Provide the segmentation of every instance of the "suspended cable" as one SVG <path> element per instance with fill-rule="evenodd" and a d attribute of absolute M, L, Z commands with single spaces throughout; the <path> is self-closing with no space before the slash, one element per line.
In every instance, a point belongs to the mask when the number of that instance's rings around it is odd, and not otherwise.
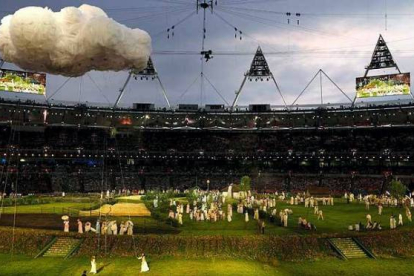
<path fill-rule="evenodd" d="M 98 90 L 103 97 L 104 97 L 108 104 L 110 104 L 110 102 L 106 96 L 100 88 L 92 78 L 89 73 L 86 74 L 88 77 L 92 82 Z"/>
<path fill-rule="evenodd" d="M 17 209 L 17 197 L 18 191 L 19 173 L 20 169 L 18 165 L 18 158 L 16 154 L 16 161 L 17 167 L 15 183 L 14 188 L 14 211 L 13 218 L 12 237 L 12 242 L 11 253 L 12 257 L 14 253 L 15 233 L 16 227 Z"/>
<path fill-rule="evenodd" d="M 384 18 L 384 14 L 372 14 L 372 13 L 368 15 L 366 14 L 338 13 L 314 13 L 300 12 L 301 17 L 302 16 L 315 17 L 335 17 L 360 18 L 365 18 L 367 17 L 383 19 Z M 287 13 L 296 14 L 295 12 L 286 12 L 271 10 L 258 9 L 254 8 L 235 7 L 227 6 L 222 7 L 225 8 L 237 11 L 243 11 L 255 13 L 260 13 L 278 15 L 286 15 Z M 405 16 L 410 17 L 414 16 L 414 13 L 400 13 L 388 14 L 387 12 L 387 16 L 391 16 L 400 17 Z M 219 5 L 222 6 L 224 5 Z"/>
<path fill-rule="evenodd" d="M 115 133 L 114 137 L 115 143 L 115 149 L 118 156 L 118 162 L 120 171 L 121 179 L 122 186 L 125 191 L 127 191 L 125 183 L 124 174 L 122 165 L 121 160 L 121 156 L 120 154 L 118 141 Z M 137 254 L 135 241 L 134 234 L 131 235 L 131 236 L 133 244 L 134 256 L 137 257 Z M 131 223 L 131 212 L 129 207 L 128 210 L 128 214 L 129 222 L 127 223 Z M 126 195 L 126 203 L 129 204 L 129 200 L 127 192 Z M 133 226 L 134 225 L 130 226 L 133 227 Z"/>
<path fill-rule="evenodd" d="M 225 6 L 230 5 L 228 6 L 235 5 L 240 5 L 251 4 L 255 4 L 267 2 L 278 2 L 281 0 L 254 0 L 236 1 L 227 1 L 221 0 L 220 2 L 220 6 Z"/>
<path fill-rule="evenodd" d="M 81 101 L 82 89 L 83 77 L 80 77 L 79 86 L 79 96 L 78 103 L 79 105 Z"/>
<path fill-rule="evenodd" d="M 192 3 L 189 2 L 176 0 L 172 1 L 164 0 L 149 0 L 152 1 L 164 3 L 172 4 L 183 5 L 187 5 Z"/>
<path fill-rule="evenodd" d="M 176 8 L 176 9 L 159 12 L 148 14 L 137 17 L 120 20 L 117 22 L 124 23 L 134 21 L 138 21 L 147 18 L 155 19 L 158 16 L 164 16 L 165 14 L 169 14 L 182 12 L 190 10 L 192 8 L 186 7 L 184 8 Z"/>
<path fill-rule="evenodd" d="M 250 35 L 249 36 L 246 32 L 239 30 L 236 26 L 232 24 L 227 20 L 219 14 L 217 13 L 219 12 L 215 12 L 214 15 L 215 15 L 220 19 L 226 24 L 232 28 L 237 32 L 239 32 L 240 36 L 240 40 L 242 39 L 242 35 L 244 35 L 255 41 L 259 45 L 266 45 L 270 48 L 276 51 L 278 51 L 273 47 L 274 46 L 259 40 Z"/>
<path fill-rule="evenodd" d="M 10 127 L 10 133 L 7 145 L 6 151 L 6 155 L 4 167 L 2 168 L 1 181 L 3 178 L 3 173 L 5 168 L 6 172 L 6 176 L 5 178 L 3 190 L 1 196 L 1 202 L 0 219 L 1 219 L 4 208 L 4 195 L 6 192 L 9 176 L 9 166 L 12 154 L 10 153 L 11 149 L 12 142 L 14 141 L 16 132 L 13 127 L 13 121 L 15 120 L 11 120 Z"/>
<path fill-rule="evenodd" d="M 204 76 L 207 81 L 211 86 L 214 90 L 225 103 L 228 107 L 230 105 L 225 99 L 222 95 L 211 82 L 208 77 L 204 74 Z"/>
<path fill-rule="evenodd" d="M 173 25 L 169 28 L 167 28 L 168 37 L 166 38 L 170 38 L 170 30 L 172 33 L 172 37 L 174 36 L 174 32 L 175 28 L 190 18 L 195 14 L 196 14 L 196 11 L 194 11 L 192 12 L 182 19 Z"/>
<path fill-rule="evenodd" d="M 360 39 L 347 36 L 339 34 L 340 33 L 330 33 L 311 28 L 298 25 L 294 25 L 285 23 L 278 21 L 253 15 L 247 13 L 232 11 L 231 9 L 220 7 L 222 8 L 216 8 L 219 10 L 228 14 L 239 17 L 243 19 L 255 22 L 274 27 L 279 27 L 285 29 L 294 29 L 300 31 L 327 36 L 333 36 L 340 37 L 351 38 L 355 40 L 362 40 Z M 267 21 L 276 24 L 277 26 L 264 22 Z"/>
<path fill-rule="evenodd" d="M 162 5 L 160 6 L 155 6 L 137 7 L 132 7 L 114 8 L 105 8 L 104 11 L 109 12 L 127 12 L 131 11 L 139 13 L 140 12 L 154 11 L 158 11 L 161 9 L 175 9 L 178 7 L 176 6 L 168 6 Z"/>
<path fill-rule="evenodd" d="M 65 82 L 55 91 L 48 97 L 47 98 L 46 100 L 48 101 L 50 99 L 64 87 L 72 78 L 73 77 L 68 77 L 70 78 L 67 78 Z"/>
<path fill-rule="evenodd" d="M 180 96 L 178 99 L 180 100 L 189 90 L 196 82 L 200 77 L 202 75 L 197 75 L 197 76 L 194 80 Z"/>

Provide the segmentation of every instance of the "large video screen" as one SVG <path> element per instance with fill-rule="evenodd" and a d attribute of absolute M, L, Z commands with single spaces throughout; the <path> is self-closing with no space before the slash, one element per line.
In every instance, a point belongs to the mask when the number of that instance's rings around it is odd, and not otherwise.
<path fill-rule="evenodd" d="M 402 74 L 393 74 L 377 76 L 365 77 L 361 77 L 356 79 L 356 92 L 357 98 L 382 97 L 386 96 L 405 95 L 410 95 L 410 73 L 404 73 Z"/>
<path fill-rule="evenodd" d="M 0 69 L 0 91 L 14 92 L 23 93 L 28 93 L 32 94 L 45 95 L 46 93 L 46 74 L 26 72 L 24 71 L 19 71 Z"/>

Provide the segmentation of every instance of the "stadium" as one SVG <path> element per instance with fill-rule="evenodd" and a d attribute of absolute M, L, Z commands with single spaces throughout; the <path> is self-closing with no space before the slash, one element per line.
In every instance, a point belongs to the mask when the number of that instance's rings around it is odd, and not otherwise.
<path fill-rule="evenodd" d="M 414 206 L 414 99 L 410 89 L 410 73 L 401 71 L 384 37 L 380 34 L 371 48 L 363 77 L 356 77 L 355 91 L 349 94 L 321 68 L 294 96 L 282 93 L 279 76 L 270 69 L 270 61 L 281 52 L 267 51 L 254 39 L 254 52 L 209 50 L 207 42 L 209 12 L 234 30 L 237 42 L 249 36 L 224 15 L 242 16 L 263 23 L 266 19 L 248 12 L 278 14 L 287 20 L 286 26 L 317 32 L 301 25 L 310 17 L 359 17 L 359 14 L 315 13 L 254 10 L 256 3 L 242 0 L 214 1 L 180 1 L 171 7 L 170 1 L 159 1 L 159 7 L 138 6 L 145 18 L 157 17 L 160 8 L 167 9 L 161 15 L 185 12 L 191 13 L 163 31 L 169 40 L 180 36 L 178 26 L 195 14 L 203 17 L 201 51 L 155 50 L 151 54 L 149 34 L 139 29 L 130 29 L 107 16 L 106 12 L 125 12 L 125 7 L 103 9 L 87 5 L 56 12 L 45 8 L 29 7 L 0 13 L 13 14 L 0 25 L 0 197 L 0 275 L 105 275 L 146 273 L 156 275 L 330 275 L 337 272 L 346 275 L 410 275 L 412 270 L 414 227 L 410 211 Z M 244 73 L 241 84 L 228 102 L 207 76 L 207 65 L 225 56 L 249 57 L 250 67 Z M 187 89 L 180 91 L 173 104 L 161 69 L 152 61 L 163 55 L 173 66 L 167 70 L 179 70 L 175 56 L 197 56 L 201 61 L 201 71 Z M 39 47 L 18 42 L 20 30 L 27 31 L 28 14 L 37 14 L 43 27 L 54 24 L 61 29 L 62 43 L 56 51 L 47 43 L 48 32 L 36 30 L 45 42 Z M 114 84 L 119 87 L 113 103 L 94 103 L 81 100 L 83 75 L 87 76 L 93 87 L 89 93 L 105 97 L 101 87 L 111 82 L 107 74 L 98 82 L 99 71 L 125 72 L 127 79 Z M 240 98 L 246 95 L 245 86 L 251 82 L 260 86 L 266 83 L 282 102 L 279 106 L 261 99 L 239 104 Z M 139 99 L 146 91 L 141 90 L 131 99 L 121 102 L 132 83 L 139 80 L 149 80 L 158 87 L 160 103 Z M 79 30 L 76 38 L 65 34 L 71 12 L 87 27 Z M 79 77 L 79 98 L 72 92 L 68 101 L 56 99 L 56 94 L 76 89 L 69 81 Z M 200 80 L 200 98 L 195 102 L 182 97 Z M 299 101 L 314 83 L 319 88 L 302 105 Z M 208 86 L 223 102 L 219 104 L 206 96 Z M 89 41 L 92 31 L 101 41 Z M 113 31 L 124 35 L 105 39 Z M 347 101 L 331 103 L 333 96 Z M 48 91 L 50 82 L 55 83 L 54 92 Z M 66 78 L 57 85 L 56 75 Z M 63 47 L 74 42 L 70 51 Z M 398 50 L 398 56 L 410 50 Z M 79 38 L 83 47 L 76 46 Z M 317 99 L 316 105 L 307 101 Z"/>
<path fill-rule="evenodd" d="M 188 189 L 195 186 L 206 188 L 206 180 L 210 179 L 214 189 L 222 189 L 232 182 L 237 182 L 244 175 L 251 175 L 256 190 L 272 192 L 279 190 L 300 190 L 306 187 L 299 185 L 314 185 L 326 187 L 339 195 L 351 189 L 384 192 L 391 177 L 397 177 L 410 186 L 412 181 L 413 138 L 411 134 L 414 121 L 414 106 L 410 104 L 379 106 L 336 107 L 309 109 L 279 110 L 256 112 L 247 110 L 225 111 L 187 110 L 134 110 L 97 108 L 85 106 L 48 106 L 31 103 L 2 102 L 0 108 L 2 127 L 2 148 L 3 164 L 7 161 L 15 163 L 7 168 L 12 173 L 23 169 L 24 175 L 19 181 L 26 193 L 63 191 L 72 192 L 101 192 L 102 165 L 105 161 L 105 185 L 111 189 L 122 189 L 121 175 L 118 169 L 121 163 L 127 188 L 132 190 L 149 189 Z"/>

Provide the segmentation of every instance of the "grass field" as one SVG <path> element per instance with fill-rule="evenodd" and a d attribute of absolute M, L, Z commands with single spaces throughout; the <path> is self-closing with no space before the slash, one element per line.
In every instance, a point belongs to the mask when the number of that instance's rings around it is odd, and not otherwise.
<path fill-rule="evenodd" d="M 321 261 L 292 263 L 290 262 L 279 263 L 272 265 L 253 261 L 238 259 L 231 259 L 227 260 L 219 259 L 180 259 L 168 257 L 159 258 L 152 258 L 148 255 L 148 261 L 151 271 L 145 274 L 150 275 L 249 275 L 262 276 L 283 275 L 313 275 L 317 276 L 326 275 L 374 275 L 378 276 L 387 275 L 413 275 L 414 267 L 414 259 L 390 259 L 372 260 L 370 259 L 343 261 L 335 259 L 330 259 Z M 0 254 L 0 275 L 25 275 L 32 276 L 38 275 L 42 276 L 47 275 L 81 275 L 84 269 L 89 271 L 90 267 L 88 258 L 74 258 L 66 260 L 58 258 L 45 258 L 34 259 L 24 256 L 18 255 L 13 256 Z M 140 268 L 140 261 L 133 258 L 112 258 L 110 259 L 100 259 L 97 261 L 100 271 L 97 275 L 138 275 Z"/>
<path fill-rule="evenodd" d="M 404 220 L 404 226 L 398 228 L 414 228 L 414 223 L 410 222 L 406 219 L 404 209 L 393 207 L 385 207 L 382 216 L 378 216 L 378 211 L 376 206 L 371 206 L 369 211 L 365 210 L 365 205 L 360 203 L 347 204 L 344 199 L 335 199 L 335 206 L 318 206 L 324 213 L 325 220 L 317 220 L 317 218 L 313 213 L 313 209 L 304 207 L 304 205 L 291 205 L 282 201 L 277 201 L 277 210 L 288 208 L 293 210 L 293 214 L 289 216 L 288 228 L 280 227 L 278 223 L 278 217 L 274 223 L 267 222 L 265 233 L 267 235 L 279 235 L 296 234 L 305 235 L 315 233 L 297 228 L 297 223 L 299 216 L 304 217 L 309 221 L 316 225 L 318 234 L 323 233 L 346 233 L 349 225 L 361 222 L 365 225 L 367 213 L 371 214 L 373 221 L 381 222 L 383 229 L 389 229 L 389 218 L 391 214 L 398 215 L 399 213 L 403 214 Z M 153 217 L 143 218 L 137 217 L 132 219 L 136 227 L 136 232 L 143 233 L 173 233 L 181 235 L 229 235 L 233 236 L 248 235 L 254 235 L 258 233 L 258 229 L 256 221 L 251 217 L 247 224 L 244 220 L 244 215 L 236 213 L 233 209 L 233 221 L 229 223 L 228 221 L 208 222 L 201 222 L 191 221 L 188 214 L 184 214 L 183 218 L 184 224 L 176 228 L 165 223 L 169 210 L 165 209 L 161 211 L 159 220 Z M 52 202 L 47 204 L 29 205 L 23 205 L 17 206 L 17 214 L 33 214 L 36 224 L 36 228 L 42 228 L 42 221 L 47 218 L 41 214 L 56 214 L 60 215 L 70 213 L 71 217 L 77 217 L 78 211 L 84 209 L 89 209 L 99 203 L 99 199 L 93 199 L 90 203 L 85 202 L 85 198 L 66 198 L 64 202 Z M 127 198 L 119 198 L 119 202 L 140 203 L 144 202 L 139 197 Z M 14 214 L 14 207 L 4 207 L 3 214 Z M 55 229 L 61 229 L 62 225 L 60 219 L 56 219 Z M 115 219 L 121 221 L 127 219 L 126 217 L 109 217 L 109 219 Z M 50 217 L 47 224 L 47 229 L 53 229 Z M 95 218 L 81 218 L 85 221 L 88 220 L 94 223 Z M 7 222 L 0 221 L 1 225 L 8 226 Z M 146 206 L 151 206 L 152 202 L 148 201 Z M 185 201 L 185 198 L 180 198 L 180 201 Z M 19 222 L 19 216 L 17 216 L 17 222 Z M 34 227 L 28 224 L 27 227 Z M 20 216 L 21 221 L 24 216 Z M 226 209 L 227 203 L 223 209 Z"/>
<path fill-rule="evenodd" d="M 94 205 L 93 203 L 75 202 L 53 202 L 51 203 L 31 205 L 17 205 L 17 213 L 26 214 L 66 214 L 71 208 L 70 212 L 73 212 L 84 209 L 87 209 Z M 3 213 L 8 214 L 13 214 L 15 210 L 15 206 L 11 207 L 3 207 Z"/>
<path fill-rule="evenodd" d="M 278 217 L 275 224 L 267 223 L 265 234 L 275 235 L 294 234 L 299 234 L 304 235 L 313 233 L 308 231 L 298 229 L 297 224 L 299 217 L 305 218 L 317 226 L 317 233 L 338 233 L 349 232 L 348 226 L 359 222 L 366 223 L 366 216 L 369 212 L 373 221 L 381 222 L 382 227 L 389 230 L 389 218 L 391 214 L 398 216 L 399 212 L 403 215 L 404 221 L 404 226 L 398 229 L 414 228 L 414 222 L 409 222 L 405 215 L 405 211 L 403 208 L 389 207 L 384 207 L 382 216 L 378 215 L 378 210 L 376 206 L 371 206 L 369 211 L 365 210 L 365 204 L 355 203 L 348 204 L 342 199 L 335 199 L 335 206 L 326 206 L 320 205 L 318 209 L 323 210 L 325 220 L 317 220 L 317 216 L 313 215 L 313 208 L 305 208 L 304 205 L 291 205 L 281 201 L 277 201 L 277 209 L 279 210 L 288 208 L 293 210 L 293 214 L 289 216 L 288 228 L 280 227 Z M 190 221 L 188 214 L 184 216 L 184 225 L 179 227 L 181 235 L 239 235 L 254 234 L 258 233 L 256 221 L 251 217 L 248 223 L 244 222 L 244 215 L 238 214 L 233 209 L 233 222 L 221 221 L 215 223 Z"/>
<path fill-rule="evenodd" d="M 356 260 L 344 261 L 333 258 L 312 261 L 296 262 L 278 262 L 270 264 L 241 259 L 222 259 L 214 258 L 188 259 L 168 257 L 159 257 L 147 256 L 151 270 L 148 275 L 277 275 L 373 275 L 413 275 L 414 267 L 414 259 L 402 259 Z M 289 216 L 289 227 L 285 228 L 278 225 L 278 219 L 273 223 L 267 222 L 265 235 L 307 235 L 316 233 L 298 229 L 297 225 L 298 217 L 305 217 L 317 226 L 316 234 L 331 233 L 348 233 L 347 226 L 360 222 L 365 223 L 367 213 L 371 214 L 373 221 L 380 221 L 384 229 L 389 229 L 389 218 L 391 214 L 403 214 L 405 225 L 399 229 L 414 229 L 414 224 L 406 219 L 404 209 L 392 207 L 385 207 L 382 216 L 378 215 L 377 207 L 371 205 L 371 210 L 367 211 L 364 204 L 357 203 L 347 204 L 343 199 L 336 199 L 334 206 L 318 206 L 324 212 L 325 220 L 318 221 L 311 208 L 306 208 L 302 205 L 290 205 L 285 202 L 277 201 L 277 210 L 288 208 L 293 210 L 293 215 Z M 188 214 L 184 214 L 184 226 L 174 227 L 166 223 L 168 208 L 158 213 L 161 218 L 151 217 L 138 217 L 132 218 L 135 225 L 135 233 L 173 234 L 186 236 L 193 235 L 227 235 L 231 236 L 258 235 L 257 222 L 251 217 L 248 223 L 244 222 L 244 215 L 238 214 L 233 209 L 233 221 L 203 222 L 190 221 Z M 67 260 L 56 258 L 43 258 L 35 259 L 25 256 L 0 254 L 0 275 L 81 275 L 84 270 L 89 270 L 89 259 L 84 257 L 77 257 Z M 89 203 L 75 199 L 72 201 L 67 199 L 63 202 L 53 202 L 46 204 L 16 206 L 18 214 L 16 221 L 16 227 L 52 229 L 62 229 L 62 222 L 60 216 L 65 213 L 65 208 L 76 210 L 87 209 L 99 202 L 95 199 Z M 99 275 L 137 275 L 140 269 L 140 261 L 133 258 L 114 257 L 98 260 Z M 14 207 L 5 207 L 3 215 L 0 220 L 1 225 L 6 226 L 13 222 Z M 145 203 L 150 207 L 153 202 L 146 202 L 138 198 L 121 198 L 118 202 Z M 76 231 L 76 216 L 71 215 L 71 231 Z M 126 216 L 108 219 L 127 220 Z M 88 220 L 94 223 L 95 218 L 81 218 L 85 221 Z"/>

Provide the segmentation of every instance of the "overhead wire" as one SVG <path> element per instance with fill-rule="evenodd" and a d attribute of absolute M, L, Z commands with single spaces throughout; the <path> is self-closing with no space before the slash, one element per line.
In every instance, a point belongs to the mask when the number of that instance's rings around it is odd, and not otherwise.
<path fill-rule="evenodd" d="M 153 40 L 156 37 L 160 36 L 162 34 L 167 33 L 171 30 L 169 29 L 176 29 L 174 28 L 180 25 L 184 22 L 190 18 L 197 13 L 195 12 L 197 11 L 192 11 L 192 12 L 188 14 L 183 18 L 178 21 L 170 27 L 157 33 L 152 36 Z"/>
<path fill-rule="evenodd" d="M 185 11 L 191 10 L 191 8 L 189 7 L 185 7 L 183 8 L 177 8 L 165 11 L 160 12 L 156 12 L 132 18 L 122 19 L 124 20 L 118 20 L 118 22 L 122 23 L 138 21 L 142 20 L 147 18 L 154 19 L 159 16 L 163 16 L 167 14 L 178 14 Z"/>
<path fill-rule="evenodd" d="M 180 96 L 178 99 L 180 100 L 189 90 L 196 82 L 200 77 L 202 75 L 198 74 L 197 75 L 197 76 L 194 80 L 185 90 Z"/>
<path fill-rule="evenodd" d="M 204 73 L 204 77 L 214 90 L 224 102 L 227 106 L 231 106 L 230 105 L 218 90 L 212 83 L 206 75 Z"/>
<path fill-rule="evenodd" d="M 190 2 L 177 0 L 172 1 L 164 0 L 149 0 L 152 2 L 158 2 L 172 4 L 182 5 L 186 5 L 191 4 Z"/>
<path fill-rule="evenodd" d="M 290 24 L 282 22 L 267 18 L 257 16 L 249 14 L 245 12 L 233 11 L 230 9 L 221 7 L 216 9 L 220 11 L 247 20 L 265 25 L 291 30 L 295 30 L 315 34 L 332 37 L 332 36 L 337 37 L 342 37 L 350 39 L 359 40 L 364 40 L 361 38 L 356 38 L 341 34 L 337 33 L 332 33 L 311 28 L 300 25 Z"/>
<path fill-rule="evenodd" d="M 381 13 L 374 14 L 372 13 L 368 14 L 364 13 L 320 13 L 298 12 L 302 18 L 303 16 L 316 17 L 335 17 L 358 18 L 365 18 L 370 17 L 383 19 L 385 14 Z M 225 6 L 225 7 L 233 10 L 262 13 L 271 14 L 281 15 L 285 16 L 289 12 L 284 11 L 266 10 L 254 8 L 236 7 Z M 403 17 L 404 16 L 409 17 L 413 17 L 414 13 L 395 13 L 391 14 L 387 13 L 387 16 Z M 296 12 L 290 12 L 292 14 L 295 14 Z"/>
<path fill-rule="evenodd" d="M 58 89 L 53 92 L 50 96 L 45 99 L 48 101 L 50 99 L 64 87 L 72 78 L 73 77 L 70 77 L 66 79 L 65 82 L 61 83 L 63 84 L 59 86 Z"/>
<path fill-rule="evenodd" d="M 11 152 L 10 148 L 15 138 L 16 131 L 14 129 L 13 124 L 13 120 L 11 120 L 10 127 L 10 132 L 5 155 L 6 153 L 5 163 L 2 169 L 1 177 L 0 179 L 3 180 L 4 169 L 6 171 L 6 175 L 5 177 L 3 190 L 1 196 L 1 198 L 0 219 L 1 219 L 4 209 L 4 195 L 6 192 L 7 187 L 9 178 L 9 168 L 11 157 L 12 156 L 10 152 Z"/>
<path fill-rule="evenodd" d="M 92 82 L 98 90 L 100 93 L 104 98 L 107 102 L 109 105 L 110 103 L 110 101 L 109 100 L 103 92 L 102 90 L 96 83 L 90 75 L 89 73 L 86 74 L 88 77 Z"/>
<path fill-rule="evenodd" d="M 220 1 L 220 6 L 225 5 L 223 6 L 232 5 L 240 5 L 251 4 L 255 4 L 267 2 L 281 2 L 281 0 L 249 0 L 235 1 L 227 0 L 229 1 L 221 0 Z"/>
<path fill-rule="evenodd" d="M 216 16 L 226 24 L 232 28 L 237 32 L 237 31 L 241 34 L 239 35 L 243 35 L 247 37 L 248 37 L 253 40 L 260 45 L 266 45 L 270 48 L 274 50 L 275 50 L 274 46 L 260 40 L 259 40 L 248 34 L 244 31 L 241 30 L 237 27 L 231 23 L 219 14 L 216 12 L 213 14 Z"/>

